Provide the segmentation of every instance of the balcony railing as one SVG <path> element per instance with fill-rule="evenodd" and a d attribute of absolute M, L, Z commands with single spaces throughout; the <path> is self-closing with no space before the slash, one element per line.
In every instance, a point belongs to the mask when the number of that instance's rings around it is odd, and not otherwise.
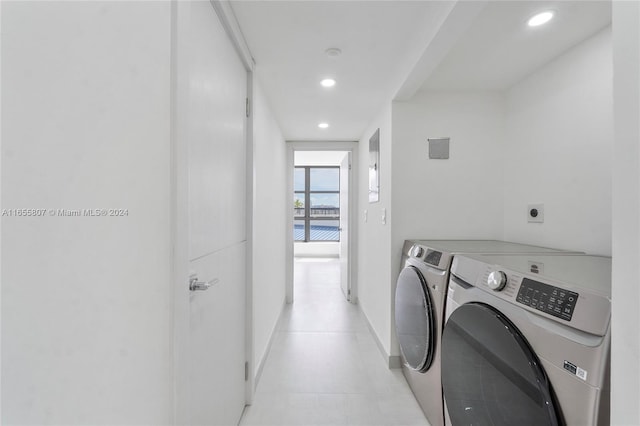
<path fill-rule="evenodd" d="M 294 227 L 294 239 L 297 241 L 305 241 L 305 232 L 308 236 L 308 241 L 340 241 L 339 227 L 340 209 L 337 207 L 329 207 L 321 206 L 319 207 L 310 208 L 308 212 L 309 216 L 305 216 L 305 207 L 294 207 L 294 214 L 296 223 Z M 307 225 L 309 229 L 305 231 Z"/>
<path fill-rule="evenodd" d="M 318 218 L 320 217 L 335 218 L 339 218 L 340 212 L 340 208 L 326 207 L 319 207 L 315 208 L 310 208 L 310 217 Z M 305 207 L 295 208 L 294 206 L 294 215 L 297 217 L 305 217 Z"/>

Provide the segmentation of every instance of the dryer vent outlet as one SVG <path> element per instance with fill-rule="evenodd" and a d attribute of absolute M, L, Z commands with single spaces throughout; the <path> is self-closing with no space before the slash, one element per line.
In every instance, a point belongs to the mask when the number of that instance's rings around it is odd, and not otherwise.
<path fill-rule="evenodd" d="M 527 218 L 529 223 L 544 223 L 544 204 L 529 204 L 527 207 Z"/>

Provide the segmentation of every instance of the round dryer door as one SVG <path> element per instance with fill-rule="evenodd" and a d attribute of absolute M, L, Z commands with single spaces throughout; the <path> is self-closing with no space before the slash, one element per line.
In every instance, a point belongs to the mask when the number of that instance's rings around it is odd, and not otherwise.
<path fill-rule="evenodd" d="M 488 305 L 477 303 L 467 303 L 456 309 L 449 318 L 445 326 L 442 339 L 442 382 L 446 407 L 453 425 L 555 425 L 562 424 L 550 383 L 537 357 L 526 340 L 516 327 L 501 313 Z"/>
<path fill-rule="evenodd" d="M 395 310 L 396 330 L 403 357 L 407 366 L 414 370 L 422 372 L 427 371 L 431 365 L 435 348 L 434 329 L 435 325 L 432 299 L 427 287 L 427 283 L 421 272 L 415 266 L 407 266 L 401 272 L 397 281 Z"/>

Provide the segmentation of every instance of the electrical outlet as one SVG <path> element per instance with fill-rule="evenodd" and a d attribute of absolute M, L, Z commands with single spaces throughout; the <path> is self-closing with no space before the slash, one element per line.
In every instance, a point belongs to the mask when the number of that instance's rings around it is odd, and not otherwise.
<path fill-rule="evenodd" d="M 529 223 L 544 223 L 544 204 L 529 204 L 527 207 L 527 218 Z"/>

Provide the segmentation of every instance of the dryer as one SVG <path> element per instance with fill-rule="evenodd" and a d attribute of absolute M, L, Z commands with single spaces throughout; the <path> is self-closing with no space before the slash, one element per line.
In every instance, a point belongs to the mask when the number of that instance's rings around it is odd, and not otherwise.
<path fill-rule="evenodd" d="M 550 256 L 538 255 L 466 255 L 456 257 L 452 264 L 446 311 L 447 319 L 442 337 L 442 383 L 445 400 L 447 424 L 460 425 L 474 424 L 493 425 L 609 425 L 611 282 L 611 258 L 585 255 Z"/>
<path fill-rule="evenodd" d="M 464 253 L 532 253 L 565 254 L 570 252 L 553 249 L 493 240 L 406 240 L 403 248 L 402 267 L 397 282 L 395 304 L 395 326 L 400 348 L 403 374 L 427 418 L 432 426 L 440 426 L 444 424 L 444 412 L 441 382 L 441 369 L 440 342 L 444 317 L 449 271 L 454 255 Z"/>

